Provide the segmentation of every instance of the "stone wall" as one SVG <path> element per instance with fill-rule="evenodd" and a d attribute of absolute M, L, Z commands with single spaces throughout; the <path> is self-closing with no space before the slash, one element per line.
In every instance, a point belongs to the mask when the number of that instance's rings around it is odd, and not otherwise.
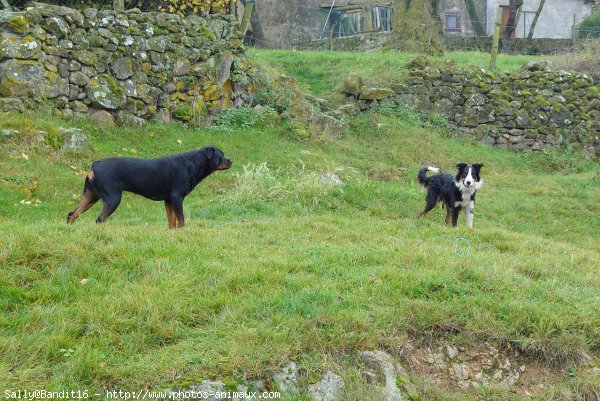
<path fill-rule="evenodd" d="M 423 58 L 411 61 L 406 95 L 414 107 L 442 114 L 464 131 L 474 135 L 479 139 L 490 144 L 521 150 L 540 150 L 547 146 L 568 143 L 579 143 L 593 155 L 600 151 L 600 88 L 594 84 L 593 79 L 583 74 L 549 70 L 546 62 L 530 62 L 518 73 L 496 73 L 475 69 L 459 69 L 451 61 L 441 68 L 431 67 Z"/>
<path fill-rule="evenodd" d="M 88 115 L 103 121 L 141 124 L 146 120 L 156 118 L 165 122 L 172 118 L 191 123 L 200 123 L 224 108 L 250 103 L 251 97 L 252 68 L 246 60 L 236 21 L 232 17 L 214 16 L 192 16 L 184 18 L 172 14 L 156 13 L 143 13 L 134 9 L 123 13 L 87 9 L 82 12 L 68 8 L 35 3 L 34 7 L 22 12 L 0 12 L 0 110 L 29 110 L 50 112 L 66 117 Z"/>
<path fill-rule="evenodd" d="M 345 37 L 314 40 L 294 43 L 290 46 L 298 50 L 322 50 L 345 51 L 374 51 L 386 48 L 394 49 L 394 35 L 389 32 L 372 32 Z M 553 39 L 523 39 L 517 38 L 511 40 L 511 51 L 520 54 L 548 54 L 565 53 L 573 50 L 573 40 Z M 476 51 L 489 52 L 492 46 L 492 37 L 481 37 L 457 35 L 444 35 L 443 40 L 443 51 Z"/>

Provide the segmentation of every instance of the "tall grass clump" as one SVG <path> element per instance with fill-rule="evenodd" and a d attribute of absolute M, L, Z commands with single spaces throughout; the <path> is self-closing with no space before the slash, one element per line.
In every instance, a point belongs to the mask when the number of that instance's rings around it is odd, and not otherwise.
<path fill-rule="evenodd" d="M 266 162 L 256 165 L 244 165 L 242 171 L 235 174 L 235 187 L 224 196 L 230 201 L 237 203 L 284 200 L 293 200 L 300 201 L 304 204 L 317 204 L 321 200 L 334 194 L 343 192 L 343 184 L 335 172 L 326 171 L 322 172 L 310 171 L 301 168 L 295 172 L 282 169 L 271 169 Z"/>
<path fill-rule="evenodd" d="M 584 73 L 592 76 L 596 80 L 600 79 L 600 38 L 590 39 L 584 41 L 576 53 L 572 54 L 567 54 L 560 57 L 555 61 L 556 66 L 560 69 Z M 600 17 L 600 11 L 598 14 Z"/>

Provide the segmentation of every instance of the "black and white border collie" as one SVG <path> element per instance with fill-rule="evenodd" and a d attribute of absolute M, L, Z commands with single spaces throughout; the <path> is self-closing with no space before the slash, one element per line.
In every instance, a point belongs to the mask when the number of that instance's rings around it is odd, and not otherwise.
<path fill-rule="evenodd" d="M 466 208 L 466 221 L 469 228 L 473 228 L 473 223 L 476 191 L 481 188 L 483 181 L 480 176 L 480 171 L 484 164 L 476 164 L 470 165 L 463 163 L 457 165 L 458 171 L 455 177 L 450 174 L 439 174 L 428 177 L 427 172 L 439 173 L 439 169 L 434 167 L 426 166 L 419 171 L 418 178 L 419 183 L 427 189 L 426 204 L 424 209 L 419 216 L 423 217 L 441 201 L 446 208 L 446 224 L 450 224 L 450 220 L 453 227 L 456 227 L 459 213 L 464 208 Z"/>

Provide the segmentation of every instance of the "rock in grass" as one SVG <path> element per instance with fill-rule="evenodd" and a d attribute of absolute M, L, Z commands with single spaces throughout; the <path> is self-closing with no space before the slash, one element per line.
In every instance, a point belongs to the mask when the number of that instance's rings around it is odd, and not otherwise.
<path fill-rule="evenodd" d="M 280 392 L 285 396 L 295 396 L 299 395 L 298 382 L 297 384 L 298 379 L 297 375 L 299 371 L 295 362 L 290 362 L 287 366 L 276 373 L 273 378 Z"/>
<path fill-rule="evenodd" d="M 11 139 L 16 138 L 19 133 L 20 132 L 15 130 L 9 129 L 3 129 L 1 130 L 0 131 L 0 139 Z"/>
<path fill-rule="evenodd" d="M 314 401 L 337 401 L 341 399 L 344 389 L 345 384 L 342 378 L 331 371 L 327 371 L 318 382 L 309 386 L 308 391 Z"/>
<path fill-rule="evenodd" d="M 115 125 L 115 121 L 113 116 L 107 111 L 103 110 L 92 109 L 88 109 L 88 114 L 90 118 L 101 124 L 114 125 Z"/>
<path fill-rule="evenodd" d="M 60 128 L 60 133 L 64 136 L 64 141 L 63 146 L 60 148 L 65 151 L 76 152 L 80 151 L 90 146 L 88 139 L 83 133 L 80 129 L 74 128 Z"/>
<path fill-rule="evenodd" d="M 393 95 L 394 95 L 394 90 L 387 88 L 362 88 L 360 91 L 359 98 L 362 100 L 382 100 Z"/>
<path fill-rule="evenodd" d="M 397 384 L 397 373 L 393 363 L 392 356 L 382 351 L 377 351 L 373 352 L 369 351 L 364 351 L 360 353 L 360 355 L 363 361 L 368 368 L 376 372 L 379 382 L 382 382 L 385 386 L 383 390 L 385 401 L 403 401 L 407 399 L 402 393 Z"/>
<path fill-rule="evenodd" d="M 358 98 L 360 94 L 362 85 L 362 80 L 358 75 L 353 73 L 348 76 L 345 80 L 342 87 L 342 92 L 353 96 Z"/>

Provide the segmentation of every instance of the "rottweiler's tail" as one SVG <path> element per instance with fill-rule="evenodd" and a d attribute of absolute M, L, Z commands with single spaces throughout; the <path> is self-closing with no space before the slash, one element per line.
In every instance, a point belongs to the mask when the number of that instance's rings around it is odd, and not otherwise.
<path fill-rule="evenodd" d="M 429 185 L 429 177 L 427 177 L 427 172 L 438 173 L 439 173 L 440 169 L 438 168 L 433 167 L 429 166 L 424 166 L 419 172 L 418 176 L 418 180 L 420 184 L 426 187 Z"/>

